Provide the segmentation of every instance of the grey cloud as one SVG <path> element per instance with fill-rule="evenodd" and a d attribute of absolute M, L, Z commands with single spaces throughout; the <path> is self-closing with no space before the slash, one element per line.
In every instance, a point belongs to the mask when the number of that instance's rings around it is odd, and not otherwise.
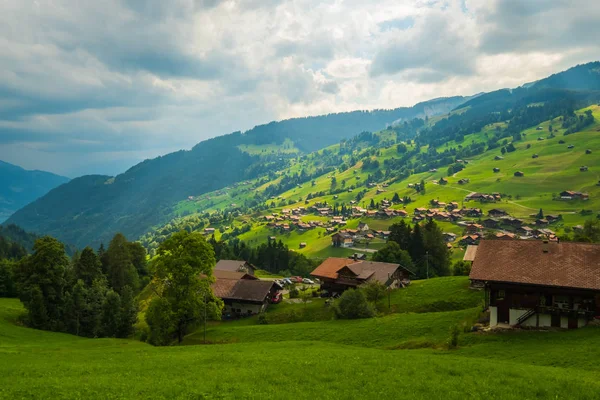
<path fill-rule="evenodd" d="M 414 18 L 409 16 L 409 17 L 400 18 L 388 20 L 380 23 L 379 26 L 383 31 L 394 29 L 405 30 L 413 27 L 415 22 Z"/>
<path fill-rule="evenodd" d="M 448 18 L 441 13 L 432 13 L 422 18 L 412 29 L 396 33 L 392 36 L 388 40 L 375 55 L 371 66 L 370 73 L 372 77 L 396 73 L 417 68 L 424 68 L 443 75 L 467 75 L 474 72 L 475 64 L 475 54 L 473 44 L 465 39 L 457 29 L 449 24 Z"/>

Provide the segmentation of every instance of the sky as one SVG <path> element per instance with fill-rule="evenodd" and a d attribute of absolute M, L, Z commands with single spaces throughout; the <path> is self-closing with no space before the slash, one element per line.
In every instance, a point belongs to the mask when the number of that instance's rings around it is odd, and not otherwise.
<path fill-rule="evenodd" d="M 168 0 L 0 0 L 0 159 L 30 169 L 41 169 L 72 177 L 88 174 L 119 174 L 139 161 L 189 147 L 205 139 L 285 118 L 346 111 L 407 106 L 436 97 L 471 94 L 522 85 L 575 65 L 600 59 L 600 2 L 577 0 L 460 0 L 456 1 L 416 0 Z"/>

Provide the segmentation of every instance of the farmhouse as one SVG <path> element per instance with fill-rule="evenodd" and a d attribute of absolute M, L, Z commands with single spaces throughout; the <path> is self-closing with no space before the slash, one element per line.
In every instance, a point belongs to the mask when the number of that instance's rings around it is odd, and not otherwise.
<path fill-rule="evenodd" d="M 311 276 L 321 279 L 321 289 L 325 290 L 330 293 L 339 293 L 351 288 L 355 288 L 366 283 L 376 281 L 381 283 L 389 288 L 397 288 L 407 286 L 410 282 L 410 276 L 412 272 L 398 264 L 367 261 L 362 261 L 357 259 L 337 258 L 329 257 L 311 273 Z"/>
<path fill-rule="evenodd" d="M 232 260 L 221 260 L 216 263 L 214 270 L 215 271 L 241 272 L 253 276 L 255 275 L 256 267 L 246 261 Z"/>
<path fill-rule="evenodd" d="M 240 272 L 235 272 L 219 270 L 215 270 L 214 273 L 216 280 L 211 286 L 215 296 L 220 298 L 224 301 L 223 318 L 232 318 L 256 314 L 264 311 L 277 292 L 282 289 L 278 284 L 273 281 L 263 281 L 251 275 Z"/>
<path fill-rule="evenodd" d="M 515 326 L 576 328 L 586 325 L 591 319 L 600 315 L 600 245 L 583 243 L 511 240 L 485 240 L 480 243 L 476 252 L 469 279 L 475 287 L 485 286 L 486 296 L 486 305 L 490 312 L 490 325 L 507 324 Z"/>
<path fill-rule="evenodd" d="M 215 233 L 215 228 L 205 228 L 204 230 L 204 234 L 206 235 L 210 235 Z"/>
<path fill-rule="evenodd" d="M 566 190 L 566 191 L 561 192 L 560 195 L 561 200 L 572 200 L 576 199 L 587 200 L 589 199 L 589 195 L 587 193 L 583 193 L 575 191 Z"/>
<path fill-rule="evenodd" d="M 493 172 L 496 173 L 500 172 L 500 168 L 495 167 L 494 169 L 493 167 Z"/>
<path fill-rule="evenodd" d="M 500 209 L 492 209 L 488 211 L 488 215 L 491 217 L 495 218 L 505 216 L 509 214 L 505 211 Z"/>
<path fill-rule="evenodd" d="M 333 235 L 332 236 L 332 246 L 335 247 L 351 247 L 354 245 L 354 241 L 353 236 L 346 232 L 338 232 Z"/>
<path fill-rule="evenodd" d="M 584 172 L 588 171 L 588 167 L 586 166 L 581 166 L 580 168 L 580 172 Z"/>
<path fill-rule="evenodd" d="M 524 175 L 525 174 L 521 171 L 516 171 L 514 174 L 515 177 L 523 177 Z"/>

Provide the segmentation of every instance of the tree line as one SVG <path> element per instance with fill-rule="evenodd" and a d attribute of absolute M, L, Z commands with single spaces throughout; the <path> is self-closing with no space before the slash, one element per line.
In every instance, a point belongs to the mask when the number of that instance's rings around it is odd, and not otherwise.
<path fill-rule="evenodd" d="M 397 263 L 410 270 L 419 278 L 423 278 L 439 276 L 446 276 L 450 274 L 450 254 L 443 237 L 443 232 L 434 221 L 430 220 L 423 225 L 416 224 L 412 227 L 403 220 L 398 223 L 392 224 L 389 229 L 390 233 L 387 245 L 373 255 L 373 261 Z"/>
<path fill-rule="evenodd" d="M 10 287 L 14 289 L 10 294 L 18 296 L 26 308 L 25 324 L 33 328 L 69 333 L 89 337 L 127 337 L 132 333 L 137 314 L 137 305 L 135 297 L 140 289 L 148 280 L 145 249 L 138 243 L 130 242 L 121 234 L 117 234 L 111 241 L 107 250 L 102 245 L 97 252 L 88 247 L 70 257 L 66 253 L 64 244 L 54 238 L 47 236 L 36 240 L 31 253 L 10 264 L 10 273 L 0 274 L 0 287 Z"/>

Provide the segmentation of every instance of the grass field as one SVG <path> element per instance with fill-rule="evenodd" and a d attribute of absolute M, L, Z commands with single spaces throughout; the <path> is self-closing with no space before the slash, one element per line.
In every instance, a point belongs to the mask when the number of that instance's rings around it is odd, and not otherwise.
<path fill-rule="evenodd" d="M 573 331 L 525 331 L 505 333 L 462 333 L 459 340 L 459 349 L 446 349 L 450 326 L 475 319 L 480 311 L 478 294 L 465 288 L 465 278 L 440 278 L 418 283 L 405 290 L 394 293 L 393 301 L 406 312 L 358 321 L 334 320 L 288 324 L 251 325 L 248 320 L 210 325 L 208 335 L 211 345 L 194 345 L 202 342 L 201 332 L 186 337 L 186 345 L 158 348 L 134 340 L 112 339 L 86 339 L 64 334 L 39 331 L 19 326 L 17 320 L 24 310 L 17 299 L 0 299 L 0 398 L 141 398 L 264 399 L 269 397 L 307 399 L 373 398 L 382 399 L 572 399 L 596 399 L 600 389 L 598 358 L 600 354 L 600 327 L 589 327 Z M 459 310 L 431 313 L 431 305 L 450 299 Z"/>

